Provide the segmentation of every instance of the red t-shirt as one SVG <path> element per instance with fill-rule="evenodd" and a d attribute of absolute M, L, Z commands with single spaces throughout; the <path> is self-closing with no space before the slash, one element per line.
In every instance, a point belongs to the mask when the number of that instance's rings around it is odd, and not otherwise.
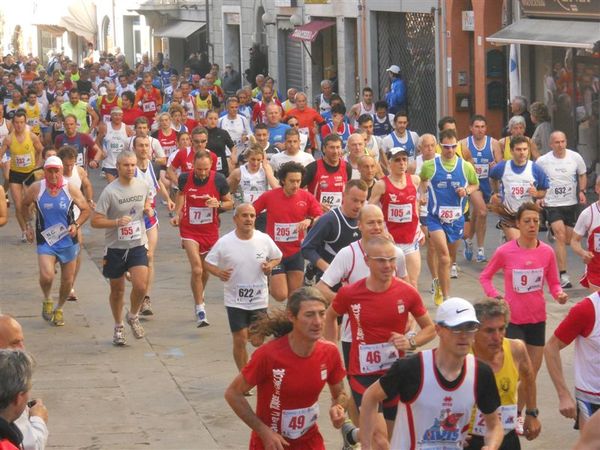
<path fill-rule="evenodd" d="M 264 192 L 253 204 L 257 215 L 264 210 L 268 210 L 266 231 L 282 252 L 284 258 L 294 255 L 300 251 L 301 243 L 304 237 L 304 232 L 297 231 L 297 224 L 307 218 L 320 216 L 322 212 L 321 206 L 312 194 L 303 189 L 299 189 L 295 194 L 289 197 L 285 194 L 282 187 Z"/>
<path fill-rule="evenodd" d="M 180 169 L 182 173 L 191 171 L 193 168 L 195 153 L 191 148 L 186 149 L 180 149 L 174 157 L 170 164 L 170 165 L 176 169 Z M 216 171 L 217 164 L 218 158 L 214 152 L 209 151 L 211 158 L 212 163 L 211 166 L 211 170 Z"/>
<path fill-rule="evenodd" d="M 122 120 L 126 125 L 133 126 L 135 125 L 135 120 L 143 115 L 142 111 L 137 107 L 132 107 L 134 108 L 127 109 L 123 108 L 123 120 Z"/>
<path fill-rule="evenodd" d="M 247 383 L 257 387 L 257 398 L 256 415 L 269 427 L 282 435 L 292 446 L 285 449 L 305 449 L 309 440 L 320 433 L 313 412 L 303 415 L 291 414 L 292 410 L 311 408 L 317 403 L 321 392 L 326 384 L 335 385 L 344 379 L 345 373 L 337 346 L 324 340 L 317 341 L 311 356 L 301 357 L 292 352 L 287 335 L 260 346 L 253 354 L 249 362 L 242 370 L 242 374 Z M 256 433 L 252 432 L 250 448 L 262 448 L 262 442 Z M 313 422 L 314 418 L 314 425 L 308 426 Z"/>
<path fill-rule="evenodd" d="M 274 98 L 272 103 L 266 103 L 262 101 L 258 101 L 254 106 L 252 112 L 252 121 L 255 123 L 267 123 L 266 114 L 266 110 L 267 106 L 273 103 L 279 106 L 281 110 L 281 115 L 285 114 L 281 105 L 280 101 Z"/>
<path fill-rule="evenodd" d="M 62 146 L 67 145 L 74 147 L 78 151 L 77 162 L 77 166 L 86 167 L 88 161 L 92 160 L 95 156 L 94 146 L 95 142 L 89 134 L 77 132 L 74 137 L 69 137 L 64 133 L 56 136 L 54 144 L 56 149 L 60 149 Z"/>
<path fill-rule="evenodd" d="M 303 130 L 308 131 L 309 137 L 311 144 L 311 148 L 317 148 L 315 137 L 314 128 L 315 124 L 320 124 L 326 122 L 323 118 L 314 108 L 307 107 L 301 111 L 296 108 L 291 110 L 287 112 L 286 117 L 294 116 L 298 119 L 299 125 L 299 131 Z"/>
<path fill-rule="evenodd" d="M 138 105 L 142 111 L 142 113 L 149 121 L 149 125 L 151 125 L 153 121 L 155 116 L 160 109 L 162 105 L 162 97 L 160 92 L 157 88 L 153 87 L 148 91 L 142 86 L 137 90 L 135 98 L 136 105 Z"/>
<path fill-rule="evenodd" d="M 339 315 L 348 314 L 352 335 L 352 340 L 348 373 L 352 375 L 376 375 L 384 373 L 398 355 L 392 355 L 393 351 L 390 346 L 382 346 L 376 349 L 376 345 L 387 343 L 393 332 L 404 334 L 409 312 L 416 318 L 420 317 L 427 312 L 421 297 L 414 287 L 401 280 L 394 278 L 389 288 L 383 292 L 373 292 L 366 287 L 366 278 L 355 283 L 341 287 L 337 293 L 332 303 L 333 310 Z M 359 356 L 359 345 L 362 349 Z"/>
<path fill-rule="evenodd" d="M 577 336 L 588 337 L 594 327 L 595 323 L 596 312 L 591 300 L 589 298 L 585 298 L 573 306 L 570 310 L 567 315 L 555 330 L 554 335 L 568 346 Z"/>

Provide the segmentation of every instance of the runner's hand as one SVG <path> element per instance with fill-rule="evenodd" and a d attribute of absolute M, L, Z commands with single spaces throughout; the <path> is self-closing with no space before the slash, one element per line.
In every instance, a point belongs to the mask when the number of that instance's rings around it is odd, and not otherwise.
<path fill-rule="evenodd" d="M 229 268 L 231 269 L 220 270 L 217 276 L 221 281 L 226 282 L 230 279 L 233 269 Z"/>
<path fill-rule="evenodd" d="M 527 440 L 533 440 L 538 437 L 541 431 L 541 424 L 538 418 L 532 416 L 526 415 L 524 422 L 524 434 Z"/>
<path fill-rule="evenodd" d="M 299 232 L 303 232 L 307 230 L 311 223 L 311 221 L 310 219 L 306 219 L 298 223 L 298 230 Z"/>
<path fill-rule="evenodd" d="M 172 226 L 177 227 L 178 227 L 180 223 L 180 219 L 178 214 L 177 214 L 169 220 Z"/>
<path fill-rule="evenodd" d="M 535 197 L 537 194 L 537 189 L 532 182 L 529 187 L 528 192 L 531 197 Z"/>
<path fill-rule="evenodd" d="M 71 237 L 75 237 L 77 233 L 78 229 L 74 224 L 70 224 L 68 230 L 69 234 Z"/>
<path fill-rule="evenodd" d="M 564 292 L 561 291 L 557 296 L 556 299 L 559 304 L 564 304 L 567 302 L 568 298 L 568 294 Z"/>
<path fill-rule="evenodd" d="M 410 344 L 406 336 L 405 335 L 394 332 L 392 332 L 391 335 L 390 339 L 387 341 L 391 344 L 398 350 L 403 351 L 407 350 L 410 348 Z"/>
<path fill-rule="evenodd" d="M 26 231 L 26 237 L 28 242 L 31 243 L 33 242 L 34 238 L 34 234 L 33 230 L 31 226 L 27 226 Z"/>
<path fill-rule="evenodd" d="M 132 220 L 130 216 L 124 216 L 118 219 L 117 220 L 117 226 L 123 226 L 129 224 L 131 221 Z"/>
<path fill-rule="evenodd" d="M 167 202 L 167 206 L 168 210 L 172 212 L 173 211 L 175 210 L 175 203 L 170 199 L 168 199 Z"/>
<path fill-rule="evenodd" d="M 585 264 L 589 264 L 592 260 L 594 256 L 594 255 L 592 252 L 588 251 L 584 251 L 583 261 Z"/>
<path fill-rule="evenodd" d="M 339 429 L 341 428 L 345 421 L 345 414 L 344 409 L 341 405 L 338 404 L 331 406 L 329 411 L 330 419 L 334 428 Z"/>
<path fill-rule="evenodd" d="M 561 398 L 559 395 L 559 410 L 560 414 L 567 418 L 575 419 L 577 415 L 577 410 L 575 402 L 569 393 Z"/>
<path fill-rule="evenodd" d="M 260 437 L 263 444 L 265 450 L 282 450 L 290 445 L 279 433 L 277 433 L 270 429 L 267 429 L 265 432 L 260 434 Z"/>
<path fill-rule="evenodd" d="M 266 275 L 270 275 L 272 270 L 272 267 L 270 263 L 268 262 L 263 262 L 261 265 L 261 269 L 264 274 Z"/>

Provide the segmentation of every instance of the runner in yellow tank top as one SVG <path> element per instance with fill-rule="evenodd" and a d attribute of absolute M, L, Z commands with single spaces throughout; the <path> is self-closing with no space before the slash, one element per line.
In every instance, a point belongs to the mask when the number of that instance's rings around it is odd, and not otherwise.
<path fill-rule="evenodd" d="M 27 118 L 27 124 L 32 132 L 39 136 L 41 131 L 41 126 L 43 118 L 41 112 L 41 106 L 37 100 L 37 96 L 34 91 L 30 91 L 27 96 L 27 101 L 24 105 L 25 110 Z"/>
<path fill-rule="evenodd" d="M 525 132 L 525 119 L 521 116 L 513 116 L 508 123 L 508 128 L 511 135 L 499 140 L 499 148 L 494 149 L 494 156 L 497 163 L 503 160 L 508 160 L 512 159 L 510 148 L 510 144 L 511 138 L 514 138 L 518 136 L 524 136 Z M 540 155 L 539 151 L 534 141 L 527 137 L 528 141 L 529 141 L 530 153 L 529 159 L 534 161 L 538 159 Z"/>
<path fill-rule="evenodd" d="M 472 351 L 477 358 L 491 366 L 494 374 L 502 405 L 498 409 L 505 435 L 501 449 L 519 449 L 520 445 L 517 437 L 518 428 L 522 425 L 522 433 L 529 440 L 535 439 L 541 430 L 541 425 L 537 417 L 536 389 L 535 374 L 524 343 L 520 340 L 505 338 L 505 331 L 509 321 L 509 310 L 507 304 L 501 299 L 494 300 L 488 299 L 474 305 L 480 327 L 475 336 Z M 485 421 L 483 421 L 479 411 L 474 408 L 469 431 L 472 436 L 466 449 L 472 450 L 479 449 L 483 446 L 483 437 L 485 433 Z M 525 417 L 524 421 L 519 418 L 519 413 L 524 404 L 526 406 Z"/>
<path fill-rule="evenodd" d="M 23 213 L 22 206 L 24 188 L 23 183 L 41 160 L 42 144 L 38 136 L 27 129 L 26 120 L 26 113 L 23 111 L 17 111 L 13 119 L 13 123 L 14 131 L 5 138 L 0 147 L 0 159 L 10 148 L 10 157 L 9 186 L 15 207 L 17 219 L 22 232 L 21 241 L 26 243 L 25 229 L 26 231 L 26 224 Z"/>

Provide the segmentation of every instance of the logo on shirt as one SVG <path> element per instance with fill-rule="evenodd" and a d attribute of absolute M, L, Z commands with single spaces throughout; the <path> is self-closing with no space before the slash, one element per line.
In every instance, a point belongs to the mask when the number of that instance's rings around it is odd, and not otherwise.
<path fill-rule="evenodd" d="M 440 415 L 433 420 L 433 424 L 430 428 L 426 429 L 419 444 L 429 444 L 449 442 L 458 442 L 461 436 L 460 430 L 458 426 L 459 421 L 464 414 L 462 413 L 453 413 L 451 407 L 441 409 Z M 445 397 L 443 405 L 450 404 L 451 406 L 451 397 Z M 446 400 L 450 398 L 450 402 Z"/>
<path fill-rule="evenodd" d="M 306 208 L 307 204 L 305 201 L 301 200 L 297 202 L 297 207 L 304 208 Z"/>
<path fill-rule="evenodd" d="M 264 257 L 264 256 L 263 252 L 256 252 L 256 259 L 263 259 Z"/>
<path fill-rule="evenodd" d="M 398 299 L 400 300 L 397 300 L 397 305 L 398 313 L 400 314 L 404 314 L 405 312 L 405 307 L 404 303 L 402 299 Z"/>
<path fill-rule="evenodd" d="M 390 201 L 394 203 L 398 201 L 397 195 L 392 193 L 389 194 Z"/>
<path fill-rule="evenodd" d="M 277 369 L 273 368 L 272 371 L 274 389 L 273 390 L 273 394 L 270 402 L 271 416 L 271 429 L 276 432 L 280 431 L 279 430 L 279 426 L 281 414 L 281 403 L 280 396 L 283 379 L 285 375 L 286 369 Z"/>
<path fill-rule="evenodd" d="M 325 364 L 321 364 L 321 380 L 324 381 L 327 379 L 327 368 Z"/>

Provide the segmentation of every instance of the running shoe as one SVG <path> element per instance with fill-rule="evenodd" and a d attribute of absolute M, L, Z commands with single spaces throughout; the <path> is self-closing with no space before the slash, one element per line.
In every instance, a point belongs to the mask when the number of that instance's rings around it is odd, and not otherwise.
<path fill-rule="evenodd" d="M 26 232 L 22 232 L 21 237 L 20 239 L 21 243 L 27 243 L 27 236 Z"/>
<path fill-rule="evenodd" d="M 430 293 L 432 296 L 435 292 L 435 283 L 432 279 L 432 281 L 430 289 Z"/>
<path fill-rule="evenodd" d="M 311 286 L 315 284 L 315 274 L 313 265 L 309 263 L 305 268 L 304 283 L 305 286 Z"/>
<path fill-rule="evenodd" d="M 42 315 L 43 319 L 47 321 L 51 321 L 52 320 L 53 312 L 53 300 L 49 299 L 43 302 Z"/>
<path fill-rule="evenodd" d="M 453 279 L 457 279 L 458 277 L 458 267 L 456 263 L 453 263 L 451 267 L 450 274 L 450 278 Z"/>
<path fill-rule="evenodd" d="M 443 302 L 444 299 L 440 284 L 438 279 L 437 278 L 433 280 L 434 289 L 433 300 L 433 301 L 436 306 L 440 306 Z"/>
<path fill-rule="evenodd" d="M 63 311 L 62 309 L 57 309 L 53 312 L 52 319 L 52 324 L 55 326 L 64 326 L 64 322 Z"/>
<path fill-rule="evenodd" d="M 6 197 L 6 201 L 7 207 L 10 207 L 10 199 L 7 193 Z"/>
<path fill-rule="evenodd" d="M 523 416 L 519 416 L 516 421 L 515 426 L 515 430 L 517 434 L 521 436 L 524 435 L 524 418 Z"/>
<path fill-rule="evenodd" d="M 76 293 L 75 292 L 73 288 L 70 292 L 69 296 L 67 297 L 67 301 L 71 301 L 74 302 L 78 300 Z"/>
<path fill-rule="evenodd" d="M 564 273 L 560 275 L 560 280 L 561 288 L 565 289 L 570 288 L 572 288 L 572 283 L 570 282 L 570 278 L 568 274 L 566 273 Z"/>
<path fill-rule="evenodd" d="M 123 325 L 118 325 L 120 326 L 115 326 L 114 330 L 113 339 L 113 345 L 118 346 L 122 346 L 126 344 L 126 342 Z"/>
<path fill-rule="evenodd" d="M 244 396 L 249 397 L 254 396 L 256 394 L 256 390 L 255 388 L 251 388 L 251 389 L 245 392 L 244 391 Z"/>
<path fill-rule="evenodd" d="M 484 248 L 479 248 L 477 253 L 476 260 L 479 263 L 487 262 L 487 258 L 485 255 Z"/>
<path fill-rule="evenodd" d="M 128 324 L 130 325 L 133 335 L 136 339 L 140 339 L 144 337 L 145 333 L 143 328 L 139 321 L 139 318 L 136 316 L 132 316 L 128 313 L 127 312 L 126 319 Z"/>
<path fill-rule="evenodd" d="M 207 319 L 206 313 L 205 310 L 198 310 L 197 312 L 196 310 L 197 322 L 197 328 L 209 326 L 210 325 Z"/>
<path fill-rule="evenodd" d="M 465 239 L 463 239 L 464 243 L 464 252 L 463 252 L 465 260 L 470 261 L 472 260 L 473 256 L 473 245 L 472 241 Z"/>
<path fill-rule="evenodd" d="M 150 298 L 149 296 L 145 296 L 141 306 L 140 313 L 143 316 L 149 316 L 154 315 L 151 304 Z"/>
<path fill-rule="evenodd" d="M 351 450 L 359 443 L 355 441 L 352 435 L 356 428 L 350 419 L 346 419 L 342 426 L 341 431 L 343 439 L 343 445 L 342 450 Z"/>

